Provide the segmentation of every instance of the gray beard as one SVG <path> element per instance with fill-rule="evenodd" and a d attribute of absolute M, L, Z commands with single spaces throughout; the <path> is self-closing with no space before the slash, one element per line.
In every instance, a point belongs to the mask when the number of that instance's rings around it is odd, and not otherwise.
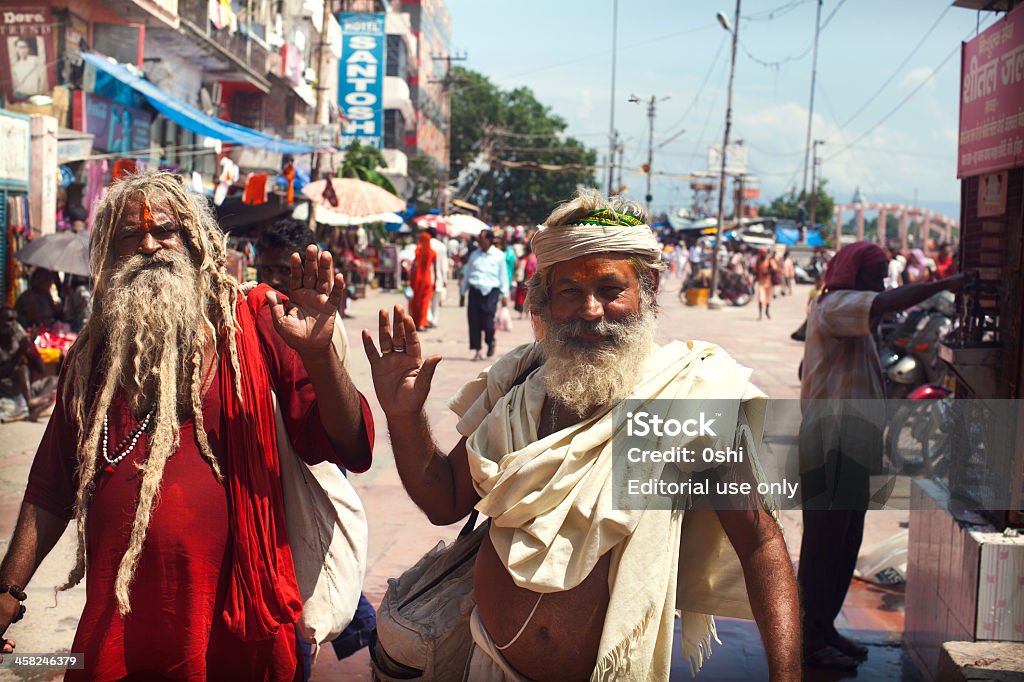
<path fill-rule="evenodd" d="M 576 320 L 564 323 L 555 323 L 546 319 L 546 333 L 538 346 L 544 357 L 544 374 L 546 394 L 560 406 L 578 416 L 588 416 L 596 410 L 628 397 L 640 380 L 645 362 L 650 354 L 655 339 L 656 321 L 654 310 L 645 306 L 640 312 L 620 321 L 599 320 L 595 322 Z M 596 342 L 581 340 L 580 332 L 600 333 L 604 338 Z"/>
<path fill-rule="evenodd" d="M 133 256 L 119 263 L 101 297 L 96 298 L 94 318 L 91 322 L 103 330 L 106 341 L 103 351 L 107 358 L 123 357 L 125 369 L 121 377 L 110 377 L 122 386 L 133 410 L 137 412 L 147 403 L 159 402 L 160 395 L 174 390 L 176 402 L 183 407 L 188 405 L 197 352 L 201 361 L 205 330 L 196 269 L 187 254 L 164 249 L 151 256 Z"/>

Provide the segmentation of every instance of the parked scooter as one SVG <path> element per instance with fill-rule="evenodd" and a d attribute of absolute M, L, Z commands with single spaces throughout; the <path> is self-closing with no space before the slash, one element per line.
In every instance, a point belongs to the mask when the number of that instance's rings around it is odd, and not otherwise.
<path fill-rule="evenodd" d="M 937 355 L 938 344 L 953 328 L 955 311 L 953 294 L 942 292 L 924 302 L 915 310 L 908 313 L 902 324 L 890 331 L 890 336 L 879 345 L 879 359 L 885 376 L 887 397 L 896 399 L 907 398 L 914 389 L 925 384 L 941 384 L 947 369 Z"/>

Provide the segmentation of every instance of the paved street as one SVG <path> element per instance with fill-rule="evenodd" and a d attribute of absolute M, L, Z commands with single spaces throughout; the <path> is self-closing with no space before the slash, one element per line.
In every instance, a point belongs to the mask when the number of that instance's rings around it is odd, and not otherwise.
<path fill-rule="evenodd" d="M 354 354 L 354 380 L 373 405 L 379 431 L 372 471 L 352 478 L 370 518 L 370 562 L 364 590 L 373 603 L 381 601 L 389 577 L 395 577 L 440 540 L 452 540 L 458 527 L 433 528 L 403 493 L 391 455 L 383 418 L 372 394 L 369 368 L 361 349 L 360 328 L 376 328 L 376 309 L 402 300 L 397 293 L 370 292 L 370 298 L 352 303 L 347 327 Z M 742 363 L 754 369 L 754 382 L 772 397 L 795 398 L 799 392 L 797 371 L 803 345 L 789 340 L 789 334 L 802 322 L 807 288 L 797 287 L 795 296 L 775 299 L 772 320 L 757 321 L 756 305 L 717 311 L 682 306 L 677 299 L 678 280 L 668 280 L 662 298 L 660 342 L 673 338 L 701 338 L 720 344 Z M 52 588 L 65 577 L 72 562 L 73 543 L 68 532 L 44 563 L 29 589 L 28 617 L 9 632 L 24 652 L 68 651 L 85 595 L 82 586 L 59 596 L 55 607 Z M 456 443 L 455 417 L 444 404 L 460 385 L 487 365 L 470 361 L 464 310 L 457 307 L 457 291 L 452 288 L 438 328 L 422 335 L 425 353 L 443 355 L 427 405 L 438 443 L 444 448 Z M 890 646 L 902 632 L 902 593 L 891 594 L 857 584 L 852 591 L 843 615 L 849 627 L 866 632 L 872 644 L 872 667 L 862 672 L 862 679 L 899 679 L 900 649 Z M 41 424 L 17 423 L 0 427 L 0 536 L 6 549 L 35 447 L 45 427 Z M 760 679 L 766 674 L 754 624 L 732 621 L 719 626 L 722 641 L 700 679 Z M 314 680 L 370 680 L 366 650 L 345 661 L 337 661 L 328 646 L 314 667 Z M 865 548 L 888 536 L 906 520 L 906 512 L 876 512 L 870 516 Z M 497 335 L 499 354 L 530 338 L 529 320 L 515 320 L 513 331 Z M 799 513 L 782 515 L 792 555 L 799 551 Z M 689 679 L 688 669 L 680 662 L 675 679 Z M 11 671 L 0 671 L 0 679 L 10 679 Z M 49 679 L 47 674 L 30 679 Z"/>

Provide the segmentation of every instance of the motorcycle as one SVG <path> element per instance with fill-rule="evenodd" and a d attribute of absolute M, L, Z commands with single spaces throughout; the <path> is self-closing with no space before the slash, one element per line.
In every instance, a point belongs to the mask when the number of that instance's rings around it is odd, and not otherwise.
<path fill-rule="evenodd" d="M 738 307 L 747 305 L 753 298 L 755 292 L 753 284 L 746 275 L 736 273 L 726 270 L 720 270 L 719 297 L 732 305 Z M 705 278 L 693 278 L 684 284 L 678 295 L 680 302 L 685 302 L 687 289 L 697 287 L 709 287 Z"/>
<path fill-rule="evenodd" d="M 893 327 L 879 345 L 879 358 L 886 384 L 886 394 L 888 398 L 895 399 L 907 398 L 914 389 L 924 384 L 940 385 L 946 375 L 946 368 L 937 355 L 938 343 L 954 328 L 953 317 L 955 311 L 952 294 L 944 291 L 923 303 L 919 308 L 909 312 L 901 323 Z"/>

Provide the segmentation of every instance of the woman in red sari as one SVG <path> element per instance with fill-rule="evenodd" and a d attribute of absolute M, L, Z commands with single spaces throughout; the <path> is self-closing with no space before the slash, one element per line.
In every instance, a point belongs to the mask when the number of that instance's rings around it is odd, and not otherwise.
<path fill-rule="evenodd" d="M 413 297 L 410 303 L 410 313 L 416 325 L 418 331 L 422 331 L 427 327 L 429 306 L 433 294 L 434 286 L 433 272 L 436 255 L 431 246 L 431 236 L 425 231 L 420 233 L 417 245 L 410 279 L 410 283 L 413 291 Z"/>

